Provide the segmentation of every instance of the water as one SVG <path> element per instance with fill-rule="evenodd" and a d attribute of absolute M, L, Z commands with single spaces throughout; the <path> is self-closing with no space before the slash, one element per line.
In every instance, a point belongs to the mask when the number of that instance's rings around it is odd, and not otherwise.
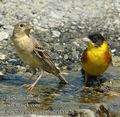
<path fill-rule="evenodd" d="M 80 72 L 70 72 L 66 77 L 67 81 L 68 80 L 69 84 L 65 85 L 59 85 L 59 80 L 55 77 L 52 75 L 47 75 L 42 78 L 33 90 L 34 91 L 30 92 L 24 87 L 20 87 L 24 84 L 29 84 L 33 82 L 35 80 L 29 80 L 22 76 L 17 75 L 13 74 L 8 74 L 4 76 L 4 79 L 1 79 L 0 84 L 0 115 L 3 114 L 9 115 L 14 114 L 40 113 L 52 111 L 58 113 L 66 113 L 69 111 L 73 110 L 86 109 L 90 109 L 94 111 L 95 113 L 96 109 L 97 111 L 98 105 L 105 104 L 112 112 L 117 113 L 119 112 L 120 104 L 119 102 L 120 98 L 120 79 L 119 67 L 112 67 L 101 77 L 103 86 L 101 87 L 105 88 L 109 86 L 110 90 L 103 92 L 105 91 L 94 90 L 96 89 L 91 87 L 86 91 L 82 91 L 83 81 L 84 81 L 82 77 Z"/>

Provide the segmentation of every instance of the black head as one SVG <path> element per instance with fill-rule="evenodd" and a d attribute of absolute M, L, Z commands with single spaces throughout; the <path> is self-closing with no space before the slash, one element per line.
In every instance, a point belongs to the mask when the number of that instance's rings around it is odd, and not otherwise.
<path fill-rule="evenodd" d="M 96 46 L 100 46 L 105 40 L 105 38 L 99 33 L 92 33 L 88 35 L 88 37 Z"/>

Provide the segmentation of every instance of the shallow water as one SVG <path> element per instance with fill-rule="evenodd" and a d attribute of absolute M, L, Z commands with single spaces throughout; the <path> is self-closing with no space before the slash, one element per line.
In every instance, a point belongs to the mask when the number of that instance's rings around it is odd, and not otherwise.
<path fill-rule="evenodd" d="M 109 86 L 109 90 L 104 92 L 105 91 L 102 92 L 98 90 L 93 90 L 96 89 L 91 87 L 86 91 L 82 91 L 83 81 L 84 81 L 82 76 L 80 72 L 69 72 L 66 78 L 68 80 L 69 84 L 65 85 L 59 85 L 59 80 L 55 77 L 51 75 L 44 75 L 43 77 L 36 86 L 31 93 L 24 87 L 20 87 L 24 84 L 29 84 L 33 82 L 35 80 L 29 80 L 23 76 L 21 76 L 13 74 L 6 74 L 2 80 L 2 76 L 1 78 L 0 85 L 0 115 L 5 114 L 5 115 L 18 114 L 26 114 L 37 113 L 39 114 L 44 112 L 49 113 L 49 111 L 51 111 L 57 114 L 63 114 L 68 112 L 69 111 L 77 110 L 82 109 L 92 109 L 95 113 L 99 105 L 103 104 L 107 105 L 107 106 L 111 112 L 116 113 L 118 114 L 120 110 L 120 101 L 119 103 L 120 97 L 120 76 L 119 67 L 111 67 L 101 78 L 102 83 L 103 87 Z"/>

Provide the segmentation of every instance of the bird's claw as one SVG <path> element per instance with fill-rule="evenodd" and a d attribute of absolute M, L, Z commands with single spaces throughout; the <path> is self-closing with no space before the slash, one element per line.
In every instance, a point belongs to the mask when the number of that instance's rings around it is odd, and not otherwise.
<path fill-rule="evenodd" d="M 32 85 L 29 85 L 27 89 L 30 91 L 32 91 L 35 85 L 34 84 L 30 84 Z"/>

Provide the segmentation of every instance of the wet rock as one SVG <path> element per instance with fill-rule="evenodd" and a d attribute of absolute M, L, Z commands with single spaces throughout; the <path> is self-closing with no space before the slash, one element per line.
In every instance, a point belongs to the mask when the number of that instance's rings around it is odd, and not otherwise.
<path fill-rule="evenodd" d="M 12 63 L 16 63 L 17 61 L 17 59 L 9 59 L 8 62 L 12 64 Z"/>
<path fill-rule="evenodd" d="M 78 111 L 72 111 L 74 112 L 69 111 L 68 113 L 68 117 L 80 117 L 78 116 L 83 117 L 96 117 L 95 113 L 91 110 L 87 109 L 82 109 Z"/>
<path fill-rule="evenodd" d="M 24 73 L 26 71 L 26 67 L 22 67 L 24 66 L 17 65 L 18 72 L 19 71 Z"/>

